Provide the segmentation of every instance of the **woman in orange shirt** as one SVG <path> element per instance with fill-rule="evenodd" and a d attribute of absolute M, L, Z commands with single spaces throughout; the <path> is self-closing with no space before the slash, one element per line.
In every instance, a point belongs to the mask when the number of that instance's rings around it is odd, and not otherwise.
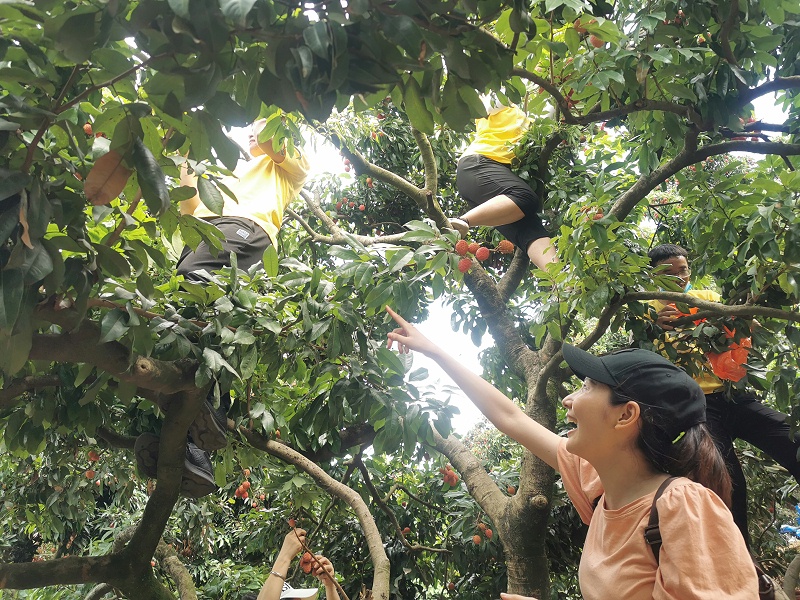
<path fill-rule="evenodd" d="M 724 462 L 705 427 L 705 397 L 700 387 L 685 372 L 657 354 L 641 349 L 622 350 L 599 358 L 565 343 L 562 349 L 565 360 L 584 385 L 563 400 L 568 422 L 576 425 L 564 439 L 535 421 L 500 391 L 453 358 L 387 307 L 399 327 L 387 335 L 389 348 L 396 341 L 400 352 L 419 351 L 437 362 L 496 427 L 561 473 L 566 489 L 582 520 L 589 525 L 579 570 L 580 589 L 585 600 L 621 598 L 628 600 L 713 600 L 720 599 L 757 600 L 758 582 L 754 565 L 729 510 L 731 484 Z M 659 562 L 644 536 L 656 490 L 671 476 L 676 476 L 657 501 L 662 542 Z M 506 600 L 523 598 L 504 594 Z"/>

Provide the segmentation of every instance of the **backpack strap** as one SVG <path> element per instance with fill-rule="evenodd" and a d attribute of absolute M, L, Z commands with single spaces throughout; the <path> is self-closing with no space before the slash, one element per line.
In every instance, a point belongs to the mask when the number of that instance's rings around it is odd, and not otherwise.
<path fill-rule="evenodd" d="M 665 490 L 676 477 L 669 477 L 663 482 L 657 490 L 654 496 L 650 512 L 650 516 L 648 524 L 645 528 L 644 535 L 646 542 L 650 545 L 658 565 L 659 557 L 662 540 L 659 525 L 659 517 L 656 503 Z"/>

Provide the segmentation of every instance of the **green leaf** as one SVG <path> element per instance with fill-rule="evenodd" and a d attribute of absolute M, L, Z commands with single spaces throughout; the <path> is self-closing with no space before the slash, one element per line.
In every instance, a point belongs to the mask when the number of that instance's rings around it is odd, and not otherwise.
<path fill-rule="evenodd" d="M 0 330 L 6 330 L 11 331 L 18 317 L 22 301 L 24 291 L 23 278 L 23 273 L 16 269 L 0 270 Z"/>
<path fill-rule="evenodd" d="M 244 24 L 246 16 L 250 11 L 255 3 L 256 0 L 219 0 L 220 7 L 224 15 L 238 24 Z"/>
<path fill-rule="evenodd" d="M 197 181 L 199 197 L 202 203 L 213 213 L 219 215 L 223 215 L 224 200 L 221 193 L 211 181 L 203 177 L 198 177 Z"/>
<path fill-rule="evenodd" d="M 101 321 L 100 343 L 106 343 L 120 339 L 128 331 L 128 316 L 126 312 L 121 309 L 113 309 L 104 315 Z"/>
<path fill-rule="evenodd" d="M 93 247 L 97 253 L 100 266 L 104 271 L 114 277 L 117 277 L 122 279 L 130 277 L 131 271 L 130 265 L 124 257 L 114 249 L 102 244 L 94 244 Z"/>
<path fill-rule="evenodd" d="M 433 117 L 427 107 L 423 98 L 421 89 L 417 80 L 413 77 L 409 77 L 404 87 L 403 100 L 406 114 L 407 114 L 412 125 L 421 132 L 432 135 L 434 131 L 434 122 Z"/>
<path fill-rule="evenodd" d="M 150 150 L 138 136 L 134 139 L 133 150 L 133 161 L 137 172 L 139 185 L 144 199 L 151 213 L 155 216 L 159 216 L 168 210 L 170 203 L 169 191 L 166 185 L 164 173 Z"/>
<path fill-rule="evenodd" d="M 315 55 L 325 59 L 328 59 L 328 49 L 331 43 L 328 31 L 328 24 L 324 21 L 319 21 L 306 28 L 303 32 L 303 37 L 305 42 Z"/>
<path fill-rule="evenodd" d="M 277 276 L 279 267 L 279 261 L 277 252 L 274 246 L 270 244 L 265 251 L 262 258 L 262 262 L 267 276 L 271 278 Z"/>
<path fill-rule="evenodd" d="M 190 0 L 167 0 L 170 7 L 176 15 L 184 19 L 189 20 L 191 19 L 191 15 L 189 9 Z"/>
<path fill-rule="evenodd" d="M 17 193 L 28 185 L 31 180 L 30 176 L 22 172 L 5 169 L 0 169 L 0 201 L 4 200 L 9 197 Z"/>

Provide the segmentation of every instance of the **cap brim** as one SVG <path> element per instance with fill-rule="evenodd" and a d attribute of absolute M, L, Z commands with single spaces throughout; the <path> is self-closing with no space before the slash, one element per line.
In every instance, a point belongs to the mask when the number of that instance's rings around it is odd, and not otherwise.
<path fill-rule="evenodd" d="M 583 379 L 587 377 L 604 384 L 612 386 L 618 385 L 617 383 L 604 364 L 603 359 L 578 348 L 572 345 L 566 343 L 562 345 L 562 352 L 565 360 L 573 372 L 578 378 Z"/>
<path fill-rule="evenodd" d="M 282 593 L 280 597 L 282 599 L 312 599 L 317 597 L 319 590 L 317 589 L 300 589 L 294 588 Z"/>

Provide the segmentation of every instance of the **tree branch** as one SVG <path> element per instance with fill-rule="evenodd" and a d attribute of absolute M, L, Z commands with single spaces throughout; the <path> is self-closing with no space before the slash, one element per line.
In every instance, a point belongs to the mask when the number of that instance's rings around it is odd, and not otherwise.
<path fill-rule="evenodd" d="M 509 501 L 508 497 L 502 493 L 495 482 L 487 473 L 482 464 L 467 448 L 462 442 L 451 435 L 446 438 L 442 437 L 435 428 L 431 428 L 434 439 L 434 447 L 441 453 L 445 455 L 460 474 L 471 496 L 493 521 L 499 521 L 504 510 Z"/>
<path fill-rule="evenodd" d="M 794 322 L 800 322 L 800 312 L 789 311 L 768 307 L 749 304 L 739 305 L 729 305 L 703 300 L 690 295 L 679 292 L 655 291 L 648 291 L 644 292 L 629 292 L 623 297 L 623 302 L 659 300 L 671 302 L 677 302 L 702 309 L 702 311 L 685 318 L 690 321 L 716 316 L 729 316 L 743 318 L 759 317 L 771 318 Z"/>
<path fill-rule="evenodd" d="M 394 513 L 384 501 L 372 482 L 367 469 L 360 457 L 357 457 L 352 460 L 361 473 L 365 485 L 373 500 L 389 519 L 403 545 L 411 552 L 427 551 L 437 553 L 451 553 L 445 548 L 433 548 L 415 544 L 411 545 L 407 540 L 398 522 Z"/>
<path fill-rule="evenodd" d="M 134 448 L 136 438 L 132 436 L 125 436 L 107 427 L 102 426 L 97 429 L 97 435 L 109 445 L 114 448 L 133 450 Z"/>
<path fill-rule="evenodd" d="M 304 189 L 300 195 L 317 218 L 319 218 L 333 234 L 328 236 L 319 233 L 312 228 L 305 219 L 291 208 L 287 207 L 286 212 L 300 224 L 302 228 L 308 232 L 314 242 L 329 245 L 347 245 L 349 239 L 354 239 L 365 246 L 369 246 L 380 243 L 397 243 L 402 241 L 403 233 L 385 236 L 368 236 L 346 233 L 323 211 L 317 198 L 313 198 Z"/>
<path fill-rule="evenodd" d="M 764 95 L 781 90 L 800 88 L 800 75 L 785 77 L 778 77 L 754 88 L 751 88 L 740 93 L 738 104 L 742 106 L 751 102 L 755 99 Z"/>
<path fill-rule="evenodd" d="M 412 127 L 411 130 L 419 148 L 421 157 L 423 163 L 424 171 L 425 188 L 435 195 L 437 191 L 438 181 L 438 174 L 435 156 L 432 147 L 428 138 L 424 133 Z"/>
<path fill-rule="evenodd" d="M 367 505 L 356 491 L 330 477 L 323 469 L 288 446 L 265 438 L 259 434 L 241 426 L 238 430 L 252 446 L 293 465 L 309 475 L 323 491 L 344 501 L 355 513 L 360 523 L 366 539 L 374 569 L 372 588 L 373 597 L 377 600 L 389 600 L 390 578 L 390 564 L 383 547 L 381 534 L 377 527 Z"/>
<path fill-rule="evenodd" d="M 156 549 L 155 556 L 164 569 L 175 583 L 177 588 L 180 600 L 197 600 L 197 592 L 191 575 L 177 554 L 173 547 L 160 540 Z"/>
<path fill-rule="evenodd" d="M 730 35 L 738 20 L 739 7 L 738 0 L 731 0 L 727 17 L 721 26 L 719 38 L 723 56 L 728 63 L 734 66 L 738 66 L 738 62 L 733 54 L 730 42 Z M 738 80 L 737 86 L 741 89 L 742 83 Z"/>
<path fill-rule="evenodd" d="M 13 380 L 0 390 L 0 411 L 12 406 L 17 403 L 14 402 L 21 394 L 38 389 L 48 387 L 58 387 L 63 383 L 58 375 L 45 375 L 41 376 L 28 376 Z"/>
<path fill-rule="evenodd" d="M 530 261 L 526 253 L 517 248 L 509 268 L 501 278 L 497 285 L 497 292 L 502 303 L 507 304 L 513 294 L 527 275 Z"/>
<path fill-rule="evenodd" d="M 129 349 L 119 342 L 111 342 L 101 343 L 100 328 L 95 322 L 84 319 L 73 330 L 57 334 L 34 334 L 29 359 L 34 360 L 43 360 L 68 363 L 85 362 L 107 372 L 119 380 L 133 383 L 140 387 L 165 393 L 195 389 L 194 376 L 197 364 L 194 360 L 161 361 L 131 353 Z M 55 310 L 53 306 L 40 306 L 35 311 L 36 318 L 66 327 L 74 326 L 80 316 L 74 309 Z"/>
<path fill-rule="evenodd" d="M 85 596 L 84 600 L 100 600 L 109 593 L 114 591 L 113 586 L 103 583 L 98 585 L 94 588 Z"/>

